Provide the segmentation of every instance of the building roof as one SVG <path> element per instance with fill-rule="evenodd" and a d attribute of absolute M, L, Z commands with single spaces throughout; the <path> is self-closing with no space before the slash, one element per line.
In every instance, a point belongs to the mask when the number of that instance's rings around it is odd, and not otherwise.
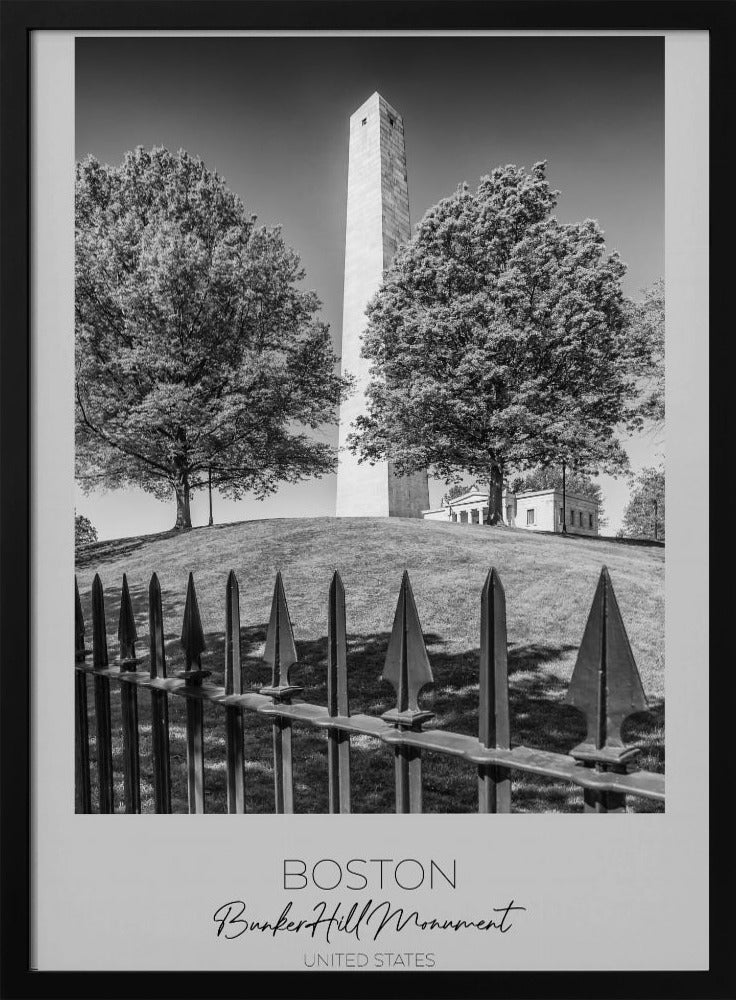
<path fill-rule="evenodd" d="M 516 494 L 517 499 L 527 499 L 527 498 L 548 496 L 551 494 L 562 496 L 562 487 L 558 488 L 550 488 L 539 490 L 535 490 L 521 491 Z M 598 505 L 599 501 L 592 497 L 579 494 L 573 494 L 566 490 L 566 501 L 572 501 L 583 502 Z"/>
<path fill-rule="evenodd" d="M 451 501 L 443 504 L 444 507 L 471 501 L 475 499 L 487 500 L 488 496 L 487 492 L 480 490 L 474 489 L 458 497 L 454 497 Z"/>
<path fill-rule="evenodd" d="M 438 512 L 450 506 L 454 506 L 480 501 L 488 502 L 488 491 L 473 489 L 445 503 L 441 507 L 423 511 L 423 513 Z M 504 498 L 515 495 L 517 499 L 522 499 L 547 496 L 557 494 L 562 496 L 562 488 L 548 488 L 540 490 L 533 490 L 521 491 L 516 494 L 504 487 L 503 494 Z M 598 506 L 599 501 L 591 497 L 572 493 L 566 491 L 566 500 L 587 502 Z"/>

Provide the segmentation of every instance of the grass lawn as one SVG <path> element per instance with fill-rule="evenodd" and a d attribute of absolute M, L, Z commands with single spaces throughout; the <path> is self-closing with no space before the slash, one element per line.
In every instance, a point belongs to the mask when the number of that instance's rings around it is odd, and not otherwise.
<path fill-rule="evenodd" d="M 308 518 L 263 520 L 97 543 L 78 552 L 77 575 L 87 628 L 87 646 L 91 645 L 91 583 L 97 571 L 105 587 L 110 663 L 115 664 L 121 576 L 127 573 L 139 635 L 138 656 L 148 655 L 148 582 L 155 569 L 161 582 L 169 674 L 184 666 L 179 641 L 188 573 L 193 571 L 208 649 L 202 665 L 213 671 L 212 682 L 223 683 L 225 578 L 232 567 L 239 578 L 245 683 L 257 688 L 271 679 L 261 660 L 276 570 L 282 572 L 300 660 L 291 677 L 304 686 L 304 700 L 326 705 L 327 593 L 333 569 L 339 570 L 346 588 L 350 699 L 351 711 L 379 715 L 395 703 L 392 688 L 380 680 L 402 573 L 409 571 L 435 680 L 421 700 L 436 716 L 431 725 L 463 733 L 478 733 L 479 594 L 488 569 L 495 566 L 505 587 L 507 602 L 512 743 L 567 753 L 586 733 L 582 716 L 563 702 L 602 564 L 607 564 L 651 710 L 630 720 L 623 733 L 626 743 L 643 743 L 642 768 L 664 771 L 664 549 L 654 545 L 632 545 L 617 540 L 535 534 L 524 530 L 401 519 Z M 392 749 L 365 736 L 352 738 L 353 812 L 393 812 L 394 806 Z M 433 753 L 423 757 L 425 812 L 473 812 L 477 810 L 476 772 L 473 767 Z M 326 734 L 308 727 L 294 726 L 295 807 L 298 812 L 327 812 Z M 270 721 L 245 713 L 246 803 L 248 811 L 273 812 Z M 558 781 L 513 772 L 512 808 L 517 812 L 556 812 L 582 809 L 582 793 Z M 205 705 L 206 811 L 226 811 L 223 711 Z M 186 812 L 184 698 L 170 697 L 173 811 Z M 143 811 L 152 811 L 149 695 L 139 692 Z M 123 810 L 119 685 L 112 683 L 116 809 Z M 630 798 L 629 808 L 651 812 L 657 805 Z M 93 700 L 90 681 L 90 731 L 94 758 Z"/>

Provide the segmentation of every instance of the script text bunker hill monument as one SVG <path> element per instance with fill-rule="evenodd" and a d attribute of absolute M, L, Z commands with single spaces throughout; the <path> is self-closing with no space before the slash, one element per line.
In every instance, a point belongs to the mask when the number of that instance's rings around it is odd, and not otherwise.
<path fill-rule="evenodd" d="M 409 207 L 403 120 L 378 93 L 374 93 L 350 118 L 350 128 L 342 346 L 342 367 L 356 378 L 355 392 L 341 405 L 340 413 L 336 516 L 399 516 L 420 517 L 429 506 L 427 474 L 423 471 L 402 478 L 393 473 L 392 462 L 360 463 L 345 447 L 352 422 L 366 407 L 364 394 L 368 381 L 368 362 L 360 357 L 361 339 L 366 323 L 365 308 L 377 290 L 399 244 L 410 238 Z"/>

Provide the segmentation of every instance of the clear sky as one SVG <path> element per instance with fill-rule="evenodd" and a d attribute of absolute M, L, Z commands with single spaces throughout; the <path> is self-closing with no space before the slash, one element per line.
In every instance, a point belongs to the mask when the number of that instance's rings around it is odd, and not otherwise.
<path fill-rule="evenodd" d="M 285 240 L 299 252 L 307 272 L 306 285 L 317 290 L 338 351 L 341 326 L 349 116 L 376 89 L 403 115 L 405 125 L 411 218 L 414 225 L 427 209 L 466 180 L 472 187 L 497 164 L 547 162 L 549 180 L 561 193 L 556 215 L 564 222 L 598 219 L 610 249 L 617 249 L 629 267 L 624 290 L 633 297 L 664 273 L 664 43 L 660 37 L 433 38 L 413 37 L 190 38 L 89 38 L 76 41 L 76 148 L 78 159 L 90 153 L 114 165 L 135 145 L 183 148 L 220 173 L 264 224 L 282 224 Z M 88 515 L 103 539 L 165 530 L 173 524 L 175 508 L 137 490 L 77 496 L 77 511 Z M 235 504 L 215 496 L 216 522 L 266 517 L 333 515 L 336 479 L 327 477 L 285 487 L 264 503 L 246 499 Z M 617 529 L 628 489 L 624 482 L 601 477 L 610 532 Z M 663 447 L 647 437 L 628 443 L 633 468 L 657 463 Z M 206 493 L 193 498 L 193 523 L 207 523 Z M 430 500 L 437 502 L 445 486 L 430 483 Z"/>

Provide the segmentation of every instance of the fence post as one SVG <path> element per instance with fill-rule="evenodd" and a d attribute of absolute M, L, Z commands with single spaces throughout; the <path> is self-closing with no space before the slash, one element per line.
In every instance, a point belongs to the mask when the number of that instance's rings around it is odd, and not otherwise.
<path fill-rule="evenodd" d="M 123 682 L 120 687 L 123 740 L 124 783 L 125 811 L 129 813 L 140 813 L 141 809 L 137 687 L 133 684 Z M 119 664 L 121 672 L 135 672 L 138 660 L 135 655 L 136 629 L 126 574 L 124 572 L 122 587 L 118 633 L 119 647 Z"/>
<path fill-rule="evenodd" d="M 171 814 L 171 795 L 168 696 L 166 691 L 151 688 L 151 716 L 153 764 L 154 807 L 156 813 Z M 154 571 L 149 584 L 149 631 L 150 675 L 152 679 L 166 677 L 165 642 L 163 623 L 162 602 L 160 583 Z"/>
<path fill-rule="evenodd" d="M 339 573 L 335 571 L 330 585 L 328 601 L 328 666 L 327 689 L 328 713 L 331 718 L 349 716 L 349 707 L 347 683 L 347 655 L 345 593 Z M 350 737 L 348 732 L 330 728 L 328 733 L 329 813 L 351 813 L 350 775 Z"/>
<path fill-rule="evenodd" d="M 621 728 L 628 715 L 647 709 L 648 705 L 608 572 L 604 565 L 601 572 L 566 698 L 567 703 L 573 705 L 585 715 L 587 723 L 587 736 L 570 754 L 583 765 L 601 771 L 626 772 L 628 764 L 640 753 L 640 746 L 625 747 L 621 737 Z M 585 812 L 623 812 L 627 808 L 624 794 L 586 789 L 584 793 Z"/>
<path fill-rule="evenodd" d="M 481 622 L 479 700 L 479 740 L 484 748 L 509 749 L 510 745 L 506 611 L 505 593 L 496 570 L 492 568 L 486 578 L 481 595 Z M 479 813 L 507 813 L 511 811 L 511 782 L 508 770 L 492 765 L 480 765 L 478 769 Z"/>
<path fill-rule="evenodd" d="M 201 654 L 206 648 L 192 572 L 189 575 L 181 638 L 186 658 L 186 669 L 177 673 L 178 677 L 184 680 L 186 685 L 187 723 L 187 765 L 189 813 L 203 813 L 205 809 L 204 775 L 203 714 L 203 701 L 198 695 L 203 681 L 212 672 L 201 667 Z"/>
<path fill-rule="evenodd" d="M 75 668 L 75 808 L 77 813 L 91 813 L 91 790 L 87 687 L 87 673 Z M 77 580 L 75 575 L 75 664 L 80 663 L 84 664 L 88 652 L 85 647 L 85 626 Z"/>
<path fill-rule="evenodd" d="M 243 740 L 244 736 L 242 707 L 236 706 L 226 706 L 226 754 L 227 776 L 227 800 L 229 813 L 245 813 L 244 757 Z M 231 570 L 227 579 L 226 592 L 225 678 L 225 695 L 239 695 L 243 693 L 240 640 L 239 586 L 235 573 Z"/>
<path fill-rule="evenodd" d="M 301 692 L 303 688 L 291 684 L 289 677 L 291 668 L 297 661 L 297 657 L 292 628 L 284 591 L 280 570 L 276 576 L 264 655 L 264 661 L 272 666 L 272 685 L 261 689 L 261 693 L 272 697 L 274 704 L 280 702 L 288 705 L 294 695 Z M 291 720 L 273 716 L 272 721 L 274 768 L 275 813 L 294 813 L 293 780 L 292 730 Z"/>
<path fill-rule="evenodd" d="M 99 812 L 106 814 L 114 812 L 113 772 L 111 730 L 110 682 L 108 677 L 94 675 L 94 689 L 99 799 Z M 95 669 L 108 669 L 108 657 L 103 589 L 100 577 L 96 573 L 92 587 L 93 665 Z"/>
<path fill-rule="evenodd" d="M 424 723 L 433 717 L 433 713 L 419 709 L 418 694 L 433 678 L 408 573 L 404 571 L 385 663 L 381 679 L 389 681 L 397 693 L 397 708 L 385 712 L 382 717 L 401 731 L 409 730 L 420 731 Z M 419 748 L 395 745 L 396 813 L 422 813 L 422 802 L 421 754 Z"/>

